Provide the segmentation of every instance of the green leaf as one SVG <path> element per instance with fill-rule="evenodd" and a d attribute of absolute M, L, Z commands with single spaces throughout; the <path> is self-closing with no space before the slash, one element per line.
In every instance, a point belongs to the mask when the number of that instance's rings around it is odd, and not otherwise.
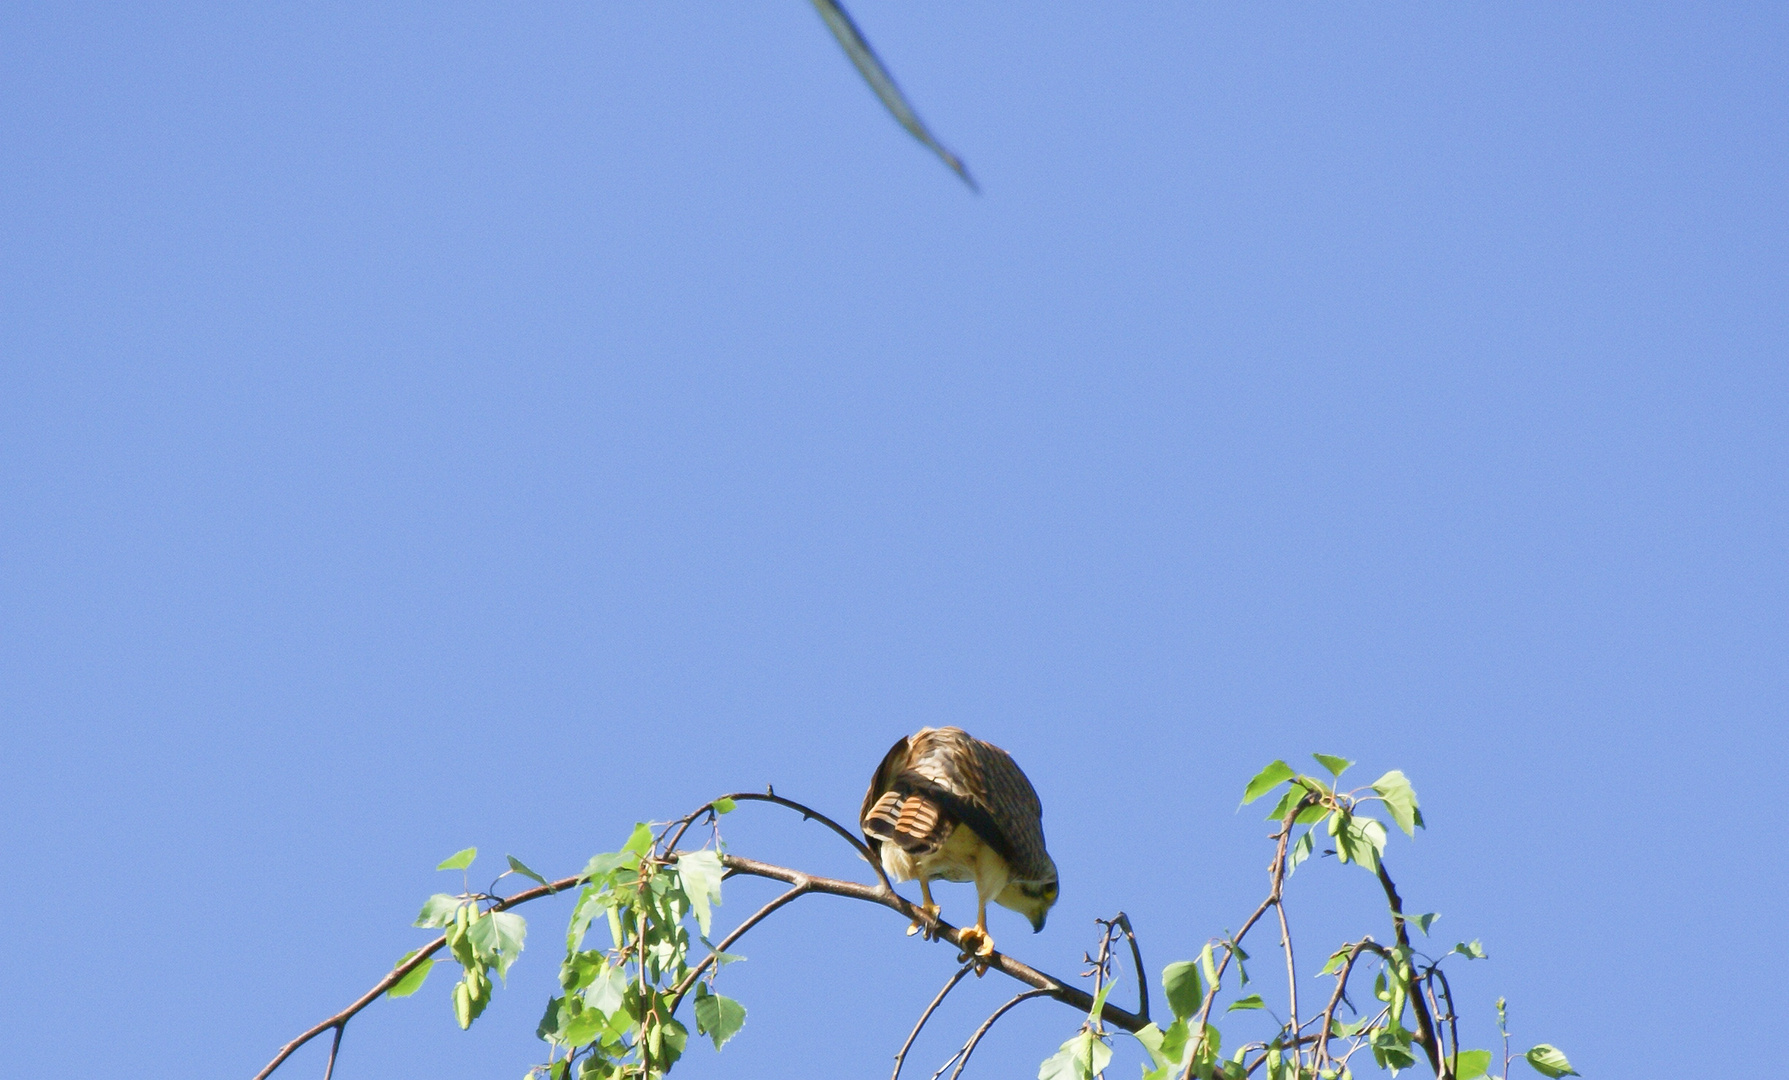
<path fill-rule="evenodd" d="M 1407 920 L 1417 926 L 1426 937 L 1429 932 L 1429 927 L 1441 916 L 1437 913 L 1427 913 L 1413 916 L 1407 916 Z"/>
<path fill-rule="evenodd" d="M 696 916 L 701 933 L 707 936 L 711 925 L 711 904 L 717 904 L 721 901 L 722 882 L 725 870 L 717 853 L 709 850 L 681 854 L 677 865 L 691 909 Z"/>
<path fill-rule="evenodd" d="M 556 997 L 549 1000 L 547 1007 L 537 1027 L 536 1036 L 543 1041 L 552 1041 L 558 1037 L 561 1027 L 560 1017 L 565 1005 L 565 998 Z"/>
<path fill-rule="evenodd" d="M 1480 941 L 1476 939 L 1469 943 L 1460 943 L 1455 946 L 1452 951 L 1472 959 L 1483 959 L 1488 957 L 1483 949 Z"/>
<path fill-rule="evenodd" d="M 387 991 L 387 996 L 395 998 L 407 997 L 413 994 L 422 986 L 435 962 L 432 957 L 423 961 L 404 976 Z M 416 955 L 415 950 L 401 957 L 394 967 L 400 967 Z"/>
<path fill-rule="evenodd" d="M 637 823 L 633 832 L 622 850 L 643 858 L 653 849 L 653 837 L 650 827 L 644 823 Z"/>
<path fill-rule="evenodd" d="M 732 812 L 737 806 L 736 801 L 727 797 L 723 797 L 714 801 L 712 808 L 716 814 L 726 814 Z"/>
<path fill-rule="evenodd" d="M 563 1042 L 570 1046 L 579 1046 L 595 1040 L 607 1026 L 608 1018 L 602 1011 L 591 1008 L 583 1008 L 568 1022 L 563 1024 Z"/>
<path fill-rule="evenodd" d="M 1276 804 L 1266 815 L 1265 820 L 1278 822 L 1283 820 L 1306 795 L 1306 789 L 1299 785 L 1293 785 L 1286 790 Z"/>
<path fill-rule="evenodd" d="M 437 866 L 437 870 L 462 870 L 468 867 L 474 860 L 477 854 L 477 847 L 469 847 L 458 852 L 444 860 Z"/>
<path fill-rule="evenodd" d="M 510 869 L 543 885 L 549 884 L 545 878 L 525 865 L 513 855 L 506 856 Z"/>
<path fill-rule="evenodd" d="M 1330 955 L 1317 977 L 1327 976 L 1340 972 L 1345 965 L 1352 948 L 1351 946 L 1346 945 Z"/>
<path fill-rule="evenodd" d="M 743 1026 L 746 1014 L 745 1007 L 739 1002 L 721 995 L 708 993 L 702 984 L 698 984 L 699 989 L 695 1005 L 695 1012 L 698 1031 L 710 1036 L 717 1051 Z"/>
<path fill-rule="evenodd" d="M 1246 785 L 1242 805 L 1248 804 L 1284 782 L 1293 778 L 1297 774 L 1282 760 L 1274 760 Z"/>
<path fill-rule="evenodd" d="M 1345 770 L 1356 762 L 1341 757 L 1317 753 L 1313 753 L 1313 758 L 1326 768 L 1338 781 Z"/>
<path fill-rule="evenodd" d="M 1088 1014 L 1089 1022 L 1097 1022 L 1099 1017 L 1103 1010 L 1106 999 L 1116 983 L 1116 979 L 1104 983 L 1095 995 Z"/>
<path fill-rule="evenodd" d="M 620 1011 L 625 1000 L 628 984 L 625 974 L 617 968 L 605 966 L 583 992 L 583 1000 L 591 1008 L 610 1015 Z"/>
<path fill-rule="evenodd" d="M 1154 1069 L 1144 1065 L 1145 1076 L 1157 1076 L 1157 1080 L 1163 1080 L 1186 1066 L 1186 1047 L 1188 1043 L 1185 1019 L 1177 1019 L 1165 1032 L 1151 1023 L 1132 1033 L 1149 1053 L 1150 1064 L 1154 1064 Z"/>
<path fill-rule="evenodd" d="M 1043 1063 L 1038 1074 L 1039 1080 L 1087 1080 L 1105 1069 L 1111 1058 L 1111 1048 L 1085 1030 L 1063 1043 L 1057 1053 Z"/>
<path fill-rule="evenodd" d="M 595 885 L 605 885 L 612 874 L 621 869 L 632 869 L 637 866 L 639 856 L 633 853 L 625 852 L 602 853 L 592 857 L 588 862 L 582 874 L 585 879 Z"/>
<path fill-rule="evenodd" d="M 455 912 L 463 903 L 459 897 L 446 894 L 433 894 L 425 903 L 413 924 L 414 926 L 435 928 L 444 927 L 454 921 Z"/>
<path fill-rule="evenodd" d="M 1288 855 L 1288 873 L 1293 872 L 1311 855 L 1314 847 L 1312 831 L 1307 830 L 1293 844 Z"/>
<path fill-rule="evenodd" d="M 1231 1003 L 1227 1008 L 1227 1012 L 1243 1010 L 1260 1010 L 1266 1008 L 1264 1001 L 1259 994 L 1252 994 Z"/>
<path fill-rule="evenodd" d="M 1477 1080 L 1487 1072 L 1491 1058 L 1491 1052 L 1487 1050 L 1468 1050 L 1457 1053 L 1454 1075 L 1455 1080 Z"/>
<path fill-rule="evenodd" d="M 1163 969 L 1162 982 L 1170 1008 L 1176 1019 L 1185 1019 L 1195 1014 L 1202 1004 L 1205 992 L 1200 976 L 1198 963 L 1192 961 L 1174 962 Z"/>
<path fill-rule="evenodd" d="M 687 1046 L 688 1032 L 682 1023 L 672 1017 L 666 1020 L 662 1027 L 662 1052 L 664 1056 L 664 1064 L 669 1065 L 682 1056 Z"/>
<path fill-rule="evenodd" d="M 1164 1049 L 1165 1036 L 1159 1026 L 1152 1022 L 1132 1034 L 1144 1047 L 1156 1069 L 1166 1069 L 1175 1064 L 1175 1060 L 1167 1055 Z M 1184 1023 L 1178 1022 L 1182 1029 L 1181 1043 L 1184 1043 Z M 1151 1072 L 1150 1068 L 1146 1064 L 1145 1069 L 1146 1073 Z"/>
<path fill-rule="evenodd" d="M 1354 862 L 1373 873 L 1377 873 L 1386 838 L 1384 826 L 1375 819 L 1348 815 L 1342 818 L 1339 829 L 1333 834 L 1336 840 L 1338 857 L 1344 862 Z M 1332 825 L 1337 821 L 1336 816 L 1331 816 Z"/>
<path fill-rule="evenodd" d="M 467 936 L 480 959 L 497 967 L 500 978 L 506 976 L 507 970 L 522 950 L 526 934 L 526 923 L 524 917 L 508 912 L 488 912 L 470 924 Z"/>
<path fill-rule="evenodd" d="M 1417 798 L 1408 780 L 1400 770 L 1391 770 L 1373 784 L 1373 790 L 1380 795 L 1397 825 L 1408 835 L 1413 836 L 1415 827 L 1422 824 Z"/>
<path fill-rule="evenodd" d="M 1548 1044 L 1539 1044 L 1528 1051 L 1524 1056 L 1532 1067 L 1547 1077 L 1554 1078 L 1570 1075 L 1580 1075 L 1572 1067 L 1563 1052 Z"/>
<path fill-rule="evenodd" d="M 1373 1054 L 1380 1064 L 1394 1071 L 1410 1068 L 1415 1065 L 1416 1060 L 1414 1054 L 1407 1048 L 1397 1044 L 1381 1045 L 1376 1041 L 1373 1045 Z"/>

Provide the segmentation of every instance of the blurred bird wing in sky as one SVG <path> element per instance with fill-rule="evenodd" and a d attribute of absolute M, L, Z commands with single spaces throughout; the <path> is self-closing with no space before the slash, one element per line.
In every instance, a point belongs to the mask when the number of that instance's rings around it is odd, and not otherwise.
<path fill-rule="evenodd" d="M 962 161 L 935 138 L 917 114 L 847 12 L 834 0 L 811 0 L 824 21 L 859 71 L 885 106 L 904 128 L 948 165 L 973 190 L 979 190 Z"/>

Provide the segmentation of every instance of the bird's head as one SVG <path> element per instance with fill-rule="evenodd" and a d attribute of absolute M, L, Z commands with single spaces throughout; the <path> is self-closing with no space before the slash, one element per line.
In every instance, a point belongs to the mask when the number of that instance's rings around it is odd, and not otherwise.
<path fill-rule="evenodd" d="M 1058 899 L 1059 885 L 1055 876 L 1045 881 L 1035 882 L 1015 882 L 1008 886 L 996 900 L 1002 905 L 1025 915 L 1036 933 L 1043 929 L 1049 911 Z"/>

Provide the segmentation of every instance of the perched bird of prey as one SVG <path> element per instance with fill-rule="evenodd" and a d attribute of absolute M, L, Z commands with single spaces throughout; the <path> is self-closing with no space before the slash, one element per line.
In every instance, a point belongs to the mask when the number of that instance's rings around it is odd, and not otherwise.
<path fill-rule="evenodd" d="M 1041 804 L 1032 785 L 1007 752 L 953 727 L 925 728 L 895 744 L 876 771 L 863 802 L 860 822 L 867 842 L 893 880 L 919 880 L 928 937 L 939 912 L 928 887 L 932 879 L 977 883 L 978 913 L 975 926 L 959 935 L 965 959 L 972 955 L 984 961 L 994 950 L 986 924 L 988 900 L 1024 914 L 1038 932 L 1059 893 L 1057 869 L 1045 846 Z M 917 920 L 909 934 L 922 927 Z"/>

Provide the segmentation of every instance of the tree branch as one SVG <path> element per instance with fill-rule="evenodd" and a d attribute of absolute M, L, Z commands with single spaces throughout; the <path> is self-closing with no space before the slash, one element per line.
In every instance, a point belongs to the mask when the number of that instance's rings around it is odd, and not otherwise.
<path fill-rule="evenodd" d="M 331 1080 L 334 1067 L 345 1028 L 346 1020 L 335 1026 L 335 1031 L 325 1071 L 324 1080 Z"/>
<path fill-rule="evenodd" d="M 1122 929 L 1128 941 L 1139 986 L 1139 1006 L 1137 1014 L 1147 1023 L 1150 1015 L 1148 992 L 1148 980 L 1145 974 L 1138 942 L 1126 913 L 1120 910 L 1113 922 Z"/>
<path fill-rule="evenodd" d="M 300 1047 L 332 1028 L 339 1028 L 446 945 L 445 934 L 420 949 L 406 961 L 398 965 L 351 1005 L 303 1033 L 281 1048 L 272 1060 L 252 1080 L 264 1080 Z M 489 911 L 500 911 L 574 887 L 583 881 L 582 874 L 562 879 L 518 893 L 493 904 Z"/>
<path fill-rule="evenodd" d="M 1342 970 L 1338 973 L 1336 986 L 1321 1017 L 1321 1030 L 1317 1033 L 1319 1040 L 1317 1044 L 1318 1061 L 1313 1063 L 1320 1067 L 1324 1061 L 1334 1061 L 1327 1051 L 1332 1029 L 1334 1014 L 1345 993 L 1352 969 L 1362 951 L 1384 952 L 1369 936 L 1354 945 L 1350 950 Z"/>
<path fill-rule="evenodd" d="M 671 1011 L 675 1011 L 683 997 L 708 969 L 715 964 L 717 955 L 724 952 L 761 921 L 785 905 L 811 891 L 809 884 L 805 881 L 795 883 L 794 887 L 766 904 L 737 927 L 715 947 L 715 951 L 701 961 L 681 980 L 672 989 Z"/>
<path fill-rule="evenodd" d="M 1267 910 L 1280 905 L 1286 870 L 1286 857 L 1291 834 L 1299 815 L 1308 807 L 1316 803 L 1316 796 L 1307 793 L 1283 818 L 1278 833 L 1273 837 L 1277 842 L 1274 860 L 1270 868 L 1270 892 L 1230 941 L 1238 945 Z M 1194 1037 L 1203 1042 L 1211 1011 L 1222 981 L 1233 955 L 1231 948 L 1227 946 L 1223 960 L 1217 966 L 1217 977 L 1207 989 L 1198 1018 L 1198 1028 Z M 1199 1055 L 1195 1052 L 1189 1058 L 1181 1080 L 1193 1080 L 1194 1067 Z"/>
<path fill-rule="evenodd" d="M 705 812 L 712 812 L 714 803 L 726 798 L 738 802 L 745 801 L 770 803 L 797 811 L 805 818 L 819 821 L 847 841 L 874 870 L 883 886 L 892 892 L 893 886 L 879 860 L 864 841 L 826 815 L 795 801 L 776 795 L 772 788 L 764 792 L 738 792 L 719 797 L 676 822 L 677 829 L 667 844 L 664 833 L 660 835 L 658 847 L 666 851 L 674 851 L 691 824 Z M 670 826 L 664 832 L 670 834 Z"/>
<path fill-rule="evenodd" d="M 898 1080 L 906 1056 L 923 1027 L 948 994 L 975 965 L 973 960 L 964 964 L 948 981 L 921 1015 L 904 1044 L 895 1056 L 891 1080 Z"/>
<path fill-rule="evenodd" d="M 1293 945 L 1282 898 L 1275 906 L 1282 935 L 1282 945 L 1285 953 L 1289 987 L 1290 1027 L 1295 1036 L 1301 1028 L 1299 1017 L 1299 1007 Z"/>
<path fill-rule="evenodd" d="M 794 886 L 737 927 L 719 946 L 722 951 L 769 914 L 808 892 L 841 896 L 885 906 L 909 919 L 918 917 L 918 908 L 890 888 L 880 866 L 875 866 L 882 883 L 874 885 L 809 875 L 793 869 L 724 853 L 722 863 L 732 873 L 783 881 Z M 339 1028 L 445 946 L 445 935 L 439 936 L 389 972 L 348 1007 L 312 1027 L 282 1047 L 253 1080 L 265 1080 L 298 1049 L 324 1033 Z M 1082 1012 L 1092 1009 L 1092 998 L 1088 993 L 997 951 L 987 959 L 990 967 Z M 502 911 L 579 886 L 586 879 L 580 874 L 550 882 L 497 901 L 486 911 Z M 841 833 L 864 853 L 869 849 L 829 819 L 781 797 L 746 792 L 732 798 L 772 802 L 805 812 Z M 1148 1020 L 1107 1002 L 1101 1014 L 1106 1021 L 1131 1033 L 1143 1028 Z M 679 1000 L 714 960 L 712 955 L 704 959 L 676 988 Z M 940 937 L 961 949 L 959 929 L 939 921 Z"/>
<path fill-rule="evenodd" d="M 1049 995 L 1049 990 L 1040 988 L 1020 993 L 997 1009 L 974 1033 L 959 1053 L 961 1058 L 951 1076 L 951 1080 L 958 1080 L 968 1063 L 970 1056 L 981 1040 L 1001 1016 L 1022 1002 L 1035 997 Z M 933 1076 L 934 1080 L 943 1072 L 942 1068 Z M 947 1060 L 946 1067 L 951 1063 Z"/>
<path fill-rule="evenodd" d="M 806 880 L 811 892 L 846 897 L 887 907 L 910 919 L 918 918 L 918 908 L 897 893 L 862 883 L 807 875 L 795 870 L 724 853 L 721 858 L 724 865 L 738 873 L 784 881 L 794 885 Z M 986 959 L 989 967 L 1084 1012 L 1092 1010 L 1093 997 L 1085 992 L 996 950 Z M 1107 1001 L 1102 1010 L 1102 1019 L 1133 1033 L 1145 1026 L 1146 1020 Z M 962 950 L 960 929 L 938 920 L 939 937 Z"/>
<path fill-rule="evenodd" d="M 1413 977 L 1409 997 L 1420 1028 L 1415 1037 L 1424 1047 L 1433 1072 L 1439 1077 L 1444 1076 L 1443 1061 L 1434 1024 L 1427 1005 Z M 1408 956 L 1410 942 L 1400 897 L 1382 859 L 1376 870 L 1392 914 L 1397 941 Z"/>

